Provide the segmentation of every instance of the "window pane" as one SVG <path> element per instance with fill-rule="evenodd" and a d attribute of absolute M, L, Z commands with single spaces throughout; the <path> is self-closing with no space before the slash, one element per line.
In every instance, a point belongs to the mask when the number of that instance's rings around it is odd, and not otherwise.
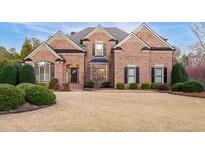
<path fill-rule="evenodd" d="M 134 83 L 135 81 L 135 77 L 128 77 L 128 83 Z"/>
<path fill-rule="evenodd" d="M 96 42 L 95 47 L 96 48 L 95 51 L 95 55 L 98 56 L 103 56 L 103 43 L 99 42 Z"/>
<path fill-rule="evenodd" d="M 156 68 L 155 70 L 156 76 L 162 76 L 162 68 Z"/>
<path fill-rule="evenodd" d="M 50 80 L 54 79 L 55 73 L 55 67 L 54 63 L 51 63 L 50 66 Z"/>
<path fill-rule="evenodd" d="M 156 83 L 160 83 L 161 85 L 162 81 L 162 77 L 155 77 L 155 81 Z"/>
<path fill-rule="evenodd" d="M 45 81 L 49 81 L 49 66 L 47 64 L 44 68 L 45 68 L 44 72 L 45 70 L 45 75 L 44 79 Z"/>
<path fill-rule="evenodd" d="M 39 82 L 39 67 L 37 63 L 34 65 L 34 66 L 36 77 L 36 81 Z"/>
<path fill-rule="evenodd" d="M 128 76 L 135 76 L 135 69 L 133 68 L 129 68 L 128 71 Z"/>
<path fill-rule="evenodd" d="M 43 82 L 44 80 L 44 67 L 42 66 L 40 66 L 40 82 Z"/>

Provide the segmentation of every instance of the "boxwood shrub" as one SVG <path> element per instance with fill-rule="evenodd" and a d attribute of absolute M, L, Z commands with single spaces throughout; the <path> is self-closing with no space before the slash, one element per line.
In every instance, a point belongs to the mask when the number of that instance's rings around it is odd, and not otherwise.
<path fill-rule="evenodd" d="M 57 79 L 52 79 L 49 83 L 49 89 L 59 90 L 60 88 L 59 80 Z"/>
<path fill-rule="evenodd" d="M 17 81 L 17 73 L 16 68 L 12 65 L 5 65 L 2 70 L 0 76 L 0 83 L 8 83 L 6 84 L 16 85 Z"/>
<path fill-rule="evenodd" d="M 26 64 L 24 65 L 19 68 L 19 83 L 30 83 L 34 84 L 36 83 L 35 72 L 35 71 L 32 65 L 28 64 Z"/>
<path fill-rule="evenodd" d="M 129 89 L 137 89 L 138 88 L 137 83 L 130 83 L 129 85 Z"/>
<path fill-rule="evenodd" d="M 142 83 L 141 85 L 141 89 L 145 89 L 144 90 L 151 88 L 150 87 L 149 83 Z"/>
<path fill-rule="evenodd" d="M 63 83 L 62 86 L 62 91 L 70 91 L 70 87 L 68 83 Z"/>
<path fill-rule="evenodd" d="M 150 88 L 153 89 L 158 89 L 159 85 L 158 83 L 151 83 Z"/>
<path fill-rule="evenodd" d="M 183 84 L 181 88 L 182 91 L 185 92 L 203 92 L 204 91 L 204 87 L 203 86 L 200 82 L 192 80 L 193 81 L 188 81 Z"/>
<path fill-rule="evenodd" d="M 184 82 L 180 82 L 182 83 L 176 83 L 172 86 L 171 90 L 174 91 L 181 91 L 182 89 L 183 84 L 184 86 Z"/>
<path fill-rule="evenodd" d="M 125 88 L 125 87 L 124 83 L 117 83 L 116 87 L 118 88 L 116 89 L 121 89 L 121 90 Z"/>
<path fill-rule="evenodd" d="M 37 105 L 41 106 L 39 105 L 48 105 L 55 104 L 56 97 L 54 93 L 50 90 L 49 89 L 42 86 L 38 86 L 37 85 L 29 87 L 26 91 L 26 101 L 27 101 L 31 104 Z"/>
<path fill-rule="evenodd" d="M 23 91 L 12 85 L 8 84 L 0 84 L 0 111 L 9 111 L 9 110 L 18 108 L 18 107 L 23 105 L 25 102 L 24 96 L 22 95 L 24 95 Z"/>
<path fill-rule="evenodd" d="M 158 90 L 163 91 L 169 91 L 170 89 L 170 85 L 168 83 L 164 83 L 164 84 L 159 85 Z"/>

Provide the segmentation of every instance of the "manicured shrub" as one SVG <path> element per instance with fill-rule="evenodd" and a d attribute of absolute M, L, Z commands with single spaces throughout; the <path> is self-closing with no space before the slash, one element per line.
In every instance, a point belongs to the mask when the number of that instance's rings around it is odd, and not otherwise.
<path fill-rule="evenodd" d="M 52 79 L 49 83 L 49 89 L 59 90 L 60 88 L 59 80 L 57 79 Z"/>
<path fill-rule="evenodd" d="M 182 64 L 178 63 L 174 65 L 172 69 L 171 78 L 172 79 L 171 84 L 174 85 L 175 83 L 184 82 L 188 81 L 189 79 L 188 75 L 186 71 L 186 70 Z"/>
<path fill-rule="evenodd" d="M 104 82 L 101 84 L 101 88 L 111 88 L 112 86 L 111 82 Z"/>
<path fill-rule="evenodd" d="M 182 83 L 176 83 L 172 86 L 171 90 L 172 88 L 172 91 L 181 91 L 182 89 L 183 84 L 184 86 L 184 82 L 180 82 Z"/>
<path fill-rule="evenodd" d="M 26 101 L 27 101 L 31 104 L 37 105 L 41 106 L 39 105 L 48 105 L 55 104 L 55 100 L 56 98 L 55 94 L 50 90 L 49 89 L 42 86 L 32 86 L 34 87 L 29 87 L 26 91 Z"/>
<path fill-rule="evenodd" d="M 70 87 L 68 83 L 63 83 L 62 86 L 62 91 L 70 91 Z"/>
<path fill-rule="evenodd" d="M 14 86 L 9 84 L 0 84 L 0 111 L 8 111 L 12 109 L 15 109 L 19 107 L 25 103 L 24 94 L 23 90 L 21 90 Z"/>
<path fill-rule="evenodd" d="M 204 87 L 203 86 L 200 82 L 196 81 L 192 80 L 194 81 L 189 81 L 185 82 L 181 88 L 182 91 L 185 92 L 203 92 L 204 91 Z"/>
<path fill-rule="evenodd" d="M 159 85 L 158 83 L 151 83 L 150 88 L 153 89 L 158 89 Z"/>
<path fill-rule="evenodd" d="M 5 65 L 3 68 L 2 72 L 1 70 L 0 79 L 0 83 L 8 83 L 6 84 L 16 85 L 17 81 L 17 73 L 16 68 L 12 65 Z"/>
<path fill-rule="evenodd" d="M 123 90 L 125 87 L 124 83 L 117 83 L 116 87 L 117 85 L 117 89 L 119 89 Z"/>
<path fill-rule="evenodd" d="M 26 64 L 24 65 L 19 68 L 19 83 L 30 83 L 34 84 L 36 83 L 35 72 L 35 71 L 32 65 L 28 64 Z"/>
<path fill-rule="evenodd" d="M 170 89 L 170 85 L 166 83 L 164 84 L 159 85 L 158 90 L 163 91 L 169 91 Z"/>
<path fill-rule="evenodd" d="M 137 89 L 138 88 L 137 83 L 130 83 L 129 85 L 129 89 Z"/>
<path fill-rule="evenodd" d="M 144 90 L 151 88 L 150 87 L 149 83 L 142 83 L 141 85 L 141 89 L 145 89 Z"/>
<path fill-rule="evenodd" d="M 94 86 L 94 82 L 91 80 L 90 80 L 86 82 L 84 86 L 84 88 L 93 88 Z"/>
<path fill-rule="evenodd" d="M 48 86 L 44 83 L 36 83 L 36 85 L 46 87 Z"/>

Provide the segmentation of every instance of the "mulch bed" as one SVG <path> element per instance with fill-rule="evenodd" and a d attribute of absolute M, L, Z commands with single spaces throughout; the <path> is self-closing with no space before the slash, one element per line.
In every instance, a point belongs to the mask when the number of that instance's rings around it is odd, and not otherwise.
<path fill-rule="evenodd" d="M 28 103 L 25 103 L 25 104 L 21 106 L 17 109 L 15 109 L 8 111 L 0 111 L 0 115 L 9 114 L 10 114 L 13 113 L 11 114 L 25 112 L 32 111 L 43 108 L 50 106 L 48 105 L 41 105 L 43 106 L 32 105 Z"/>
<path fill-rule="evenodd" d="M 178 92 L 168 92 L 171 94 L 178 95 L 187 96 L 194 97 L 205 98 L 205 92 L 198 93 L 194 92 L 196 93 L 192 93 Z"/>

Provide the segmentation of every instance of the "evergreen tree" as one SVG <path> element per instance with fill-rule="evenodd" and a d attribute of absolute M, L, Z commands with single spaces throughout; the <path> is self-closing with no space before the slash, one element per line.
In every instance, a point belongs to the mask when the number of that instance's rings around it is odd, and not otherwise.
<path fill-rule="evenodd" d="M 21 58 L 23 59 L 29 55 L 32 51 L 32 47 L 31 42 L 27 37 L 24 41 L 21 51 Z"/>

